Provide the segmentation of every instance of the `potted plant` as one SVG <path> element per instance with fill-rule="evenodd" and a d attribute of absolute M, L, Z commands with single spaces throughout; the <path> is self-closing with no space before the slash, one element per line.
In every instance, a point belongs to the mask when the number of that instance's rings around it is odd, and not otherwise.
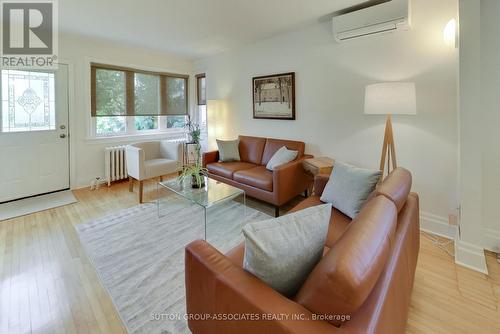
<path fill-rule="evenodd" d="M 182 181 L 186 179 L 191 179 L 191 186 L 194 188 L 201 188 L 205 186 L 205 177 L 208 173 L 208 171 L 205 167 L 204 169 L 198 161 L 197 163 L 191 166 L 185 166 L 179 176 L 179 181 Z"/>
<path fill-rule="evenodd" d="M 188 130 L 189 135 L 191 139 L 191 143 L 193 143 L 199 145 L 200 145 L 201 135 L 201 129 L 199 125 L 199 124 L 193 122 L 189 119 L 186 125 Z"/>
<path fill-rule="evenodd" d="M 191 143 L 195 144 L 196 160 L 194 165 L 189 166 L 185 166 L 179 176 L 179 181 L 189 178 L 191 179 L 191 184 L 193 188 L 199 188 L 204 187 L 205 183 L 205 178 L 208 174 L 208 170 L 202 167 L 201 160 L 201 147 L 200 143 L 201 137 L 201 130 L 199 125 L 192 122 L 189 118 L 187 125 L 189 135 L 191 139 Z"/>

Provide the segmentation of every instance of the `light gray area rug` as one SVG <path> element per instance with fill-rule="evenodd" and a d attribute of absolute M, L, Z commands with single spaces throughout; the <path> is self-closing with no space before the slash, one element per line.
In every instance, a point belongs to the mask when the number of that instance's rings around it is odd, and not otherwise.
<path fill-rule="evenodd" d="M 88 223 L 76 226 L 80 239 L 104 286 L 109 293 L 121 318 L 129 333 L 189 333 L 185 319 L 184 250 L 187 243 L 204 237 L 203 208 L 175 196 L 168 196 L 162 205 L 162 217 L 159 218 L 156 205 L 152 203 L 140 205 L 117 212 Z M 243 240 L 241 231 L 243 223 L 243 205 L 232 200 L 209 209 L 209 219 L 207 241 L 224 253 Z M 270 218 L 269 216 L 251 208 L 246 208 L 246 223 Z"/>

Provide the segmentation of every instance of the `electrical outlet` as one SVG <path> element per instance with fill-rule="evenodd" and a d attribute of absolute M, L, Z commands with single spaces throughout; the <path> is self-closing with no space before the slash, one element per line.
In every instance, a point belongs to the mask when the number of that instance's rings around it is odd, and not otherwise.
<path fill-rule="evenodd" d="M 453 214 L 449 214 L 449 225 L 452 226 L 457 226 L 458 224 L 458 219 L 457 215 Z"/>

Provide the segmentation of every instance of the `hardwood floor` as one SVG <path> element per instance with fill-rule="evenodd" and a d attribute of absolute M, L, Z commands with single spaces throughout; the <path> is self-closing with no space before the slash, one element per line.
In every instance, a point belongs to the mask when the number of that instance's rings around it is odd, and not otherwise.
<path fill-rule="evenodd" d="M 75 191 L 78 203 L 6 221 L 0 222 L 0 333 L 121 333 L 125 331 L 117 312 L 83 251 L 73 226 L 114 211 L 137 204 L 137 193 L 129 193 L 127 182 L 114 184 L 111 188 L 104 187 L 96 191 L 86 189 Z M 455 265 L 452 258 L 444 251 L 438 248 L 422 234 L 420 253 L 407 329 L 407 333 L 500 333 L 499 299 L 500 295 L 500 266 L 491 254 L 487 256 L 490 275 L 486 276 Z M 144 184 L 144 201 L 152 201 L 156 195 L 156 184 L 151 181 Z M 250 205 L 257 206 L 272 216 L 274 208 L 249 200 Z"/>

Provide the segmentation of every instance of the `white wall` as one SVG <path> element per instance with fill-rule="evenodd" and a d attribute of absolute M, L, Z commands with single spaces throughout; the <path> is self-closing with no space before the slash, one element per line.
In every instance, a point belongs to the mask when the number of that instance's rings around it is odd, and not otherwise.
<path fill-rule="evenodd" d="M 481 226 L 482 218 L 482 168 L 481 164 L 482 156 L 482 132 L 484 128 L 481 116 L 479 118 L 481 97 L 480 76 L 480 10 L 479 1 L 460 0 L 460 106 L 459 110 L 460 128 L 460 197 L 461 207 L 460 234 L 456 237 L 455 260 L 459 263 L 484 272 L 487 270 L 482 246 Z"/>
<path fill-rule="evenodd" d="M 133 141 L 146 140 L 147 137 L 122 140 L 97 140 L 89 138 L 90 102 L 90 62 L 96 62 L 177 73 L 192 74 L 193 63 L 189 60 L 137 47 L 118 44 L 108 41 L 72 36 L 60 36 L 59 49 L 60 59 L 64 61 L 68 60 L 72 66 L 72 77 L 70 83 L 74 97 L 70 104 L 71 132 L 72 154 L 73 158 L 72 165 L 72 177 L 71 184 L 73 188 L 88 186 L 91 180 L 98 176 L 102 178 L 104 174 L 104 147 L 112 145 L 129 143 Z M 193 92 L 193 78 L 190 79 L 190 92 Z M 191 103 L 194 96 L 190 95 Z"/>
<path fill-rule="evenodd" d="M 407 33 L 375 37 L 339 44 L 334 43 L 330 22 L 319 23 L 301 30 L 279 36 L 242 48 L 196 61 L 196 69 L 207 73 L 207 95 L 209 99 L 227 99 L 230 115 L 225 119 L 226 137 L 244 134 L 303 140 L 307 145 L 307 151 L 315 155 L 325 155 L 366 167 L 378 168 L 385 121 L 383 116 L 364 116 L 363 111 L 364 88 L 367 84 L 383 81 L 415 81 L 417 89 L 418 116 L 399 116 L 393 118 L 398 164 L 411 170 L 414 177 L 413 190 L 420 194 L 424 221 L 428 223 L 447 224 L 449 213 L 455 213 L 457 205 L 457 158 L 458 150 L 457 117 L 457 50 L 443 45 L 442 33 L 445 24 L 456 15 L 457 0 L 415 0 L 413 7 L 413 29 Z M 297 121 L 252 120 L 252 76 L 296 71 L 296 97 Z"/>
<path fill-rule="evenodd" d="M 493 0 L 484 0 L 478 1 L 460 0 L 461 39 L 460 66 L 461 103 L 460 107 L 461 129 L 461 181 L 462 214 L 460 242 L 465 242 L 465 247 L 472 255 L 474 248 L 469 245 L 481 246 L 476 248 L 476 256 L 468 256 L 476 266 L 484 265 L 479 260 L 483 247 L 500 253 L 500 223 L 497 211 L 500 187 L 498 172 L 500 168 L 499 134 L 500 114 L 497 109 L 500 104 L 500 67 L 498 60 L 500 53 L 500 42 L 497 36 L 500 26 L 497 17 L 500 12 L 500 2 Z M 460 243 L 457 248 L 460 254 Z"/>
<path fill-rule="evenodd" d="M 475 116 L 475 122 L 481 121 L 484 126 L 480 131 L 483 135 L 481 144 L 482 150 L 482 195 L 483 205 L 482 209 L 483 223 L 483 240 L 485 248 L 500 253 L 500 221 L 498 209 L 498 203 L 500 199 L 500 129 L 500 65 L 499 61 L 500 55 L 500 40 L 498 36 L 500 29 L 500 23 L 498 19 L 500 12 L 500 0 L 481 0 L 481 14 L 480 18 L 481 26 L 481 104 L 482 116 Z"/>
<path fill-rule="evenodd" d="M 474 269 L 487 272 L 483 249 L 500 252 L 500 221 L 498 217 L 498 204 L 500 189 L 500 178 L 498 174 L 500 167 L 500 153 L 499 149 L 500 135 L 498 128 L 500 124 L 500 114 L 498 110 L 500 103 L 500 66 L 498 62 L 500 55 L 500 41 L 497 34 L 500 29 L 498 18 L 500 11 L 500 2 L 496 0 L 460 0 L 460 168 L 460 193 L 462 208 L 461 223 L 461 232 L 456 241 L 456 261 Z"/>

